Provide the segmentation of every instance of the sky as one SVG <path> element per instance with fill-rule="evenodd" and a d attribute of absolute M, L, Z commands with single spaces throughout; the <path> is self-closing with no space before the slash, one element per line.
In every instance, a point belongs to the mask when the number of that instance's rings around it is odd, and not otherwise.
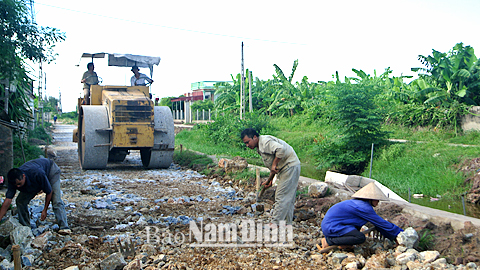
<path fill-rule="evenodd" d="M 191 83 L 202 81 L 230 81 L 232 76 L 241 72 L 241 45 L 243 41 L 244 66 L 261 80 L 270 80 L 275 72 L 274 63 L 289 77 L 295 59 L 299 62 L 293 81 L 299 81 L 305 76 L 312 82 L 332 80 L 332 76 L 337 70 L 341 77 L 353 77 L 352 68 L 363 70 L 368 74 L 381 74 L 389 66 L 393 71 L 393 76 L 416 75 L 409 69 L 421 66 L 417 55 L 431 55 L 432 49 L 447 53 L 457 43 L 461 42 L 478 50 L 476 55 L 480 57 L 480 36 L 477 32 L 480 27 L 480 0 L 363 0 L 330 0 L 289 1 L 279 0 L 205 1 L 139 0 L 130 2 L 97 0 L 70 1 L 58 0 L 37 0 L 34 7 L 36 23 L 40 26 L 54 27 L 65 33 L 66 40 L 56 45 L 57 58 L 53 63 L 43 65 L 46 95 L 58 98 L 60 92 L 63 112 L 75 111 L 78 97 L 83 96 L 83 85 L 80 81 L 90 59 L 80 58 L 83 53 L 120 53 L 161 57 L 161 63 L 153 69 L 151 92 L 156 97 L 176 97 L 189 92 Z M 106 59 L 94 59 L 95 70 L 105 85 L 128 85 L 132 74 L 129 67 L 108 67 Z M 149 75 L 147 68 L 140 71 Z M 38 76 L 38 68 L 33 74 Z"/>

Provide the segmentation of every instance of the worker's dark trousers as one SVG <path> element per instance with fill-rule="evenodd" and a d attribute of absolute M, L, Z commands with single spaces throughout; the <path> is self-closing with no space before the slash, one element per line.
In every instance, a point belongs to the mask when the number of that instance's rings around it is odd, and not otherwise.
<path fill-rule="evenodd" d="M 361 232 L 357 230 L 354 230 L 342 236 L 338 237 L 326 237 L 326 242 L 327 240 L 328 245 L 337 245 L 341 246 L 352 245 L 357 245 L 362 243 L 366 241 L 366 236 Z"/>
<path fill-rule="evenodd" d="M 62 199 L 62 194 L 60 186 L 60 168 L 53 162 L 48 178 L 52 188 L 52 195 L 51 202 L 56 219 L 58 223 L 60 229 L 68 229 L 69 227 L 67 222 L 67 218 L 65 209 L 65 205 Z M 20 223 L 25 226 L 30 226 L 30 217 L 28 209 L 28 204 L 37 194 L 26 193 L 24 192 L 20 192 L 16 199 L 16 203 L 18 212 L 18 218 Z"/>

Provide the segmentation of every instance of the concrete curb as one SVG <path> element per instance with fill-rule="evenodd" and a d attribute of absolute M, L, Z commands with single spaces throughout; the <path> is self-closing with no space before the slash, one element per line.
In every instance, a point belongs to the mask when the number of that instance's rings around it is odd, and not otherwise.
<path fill-rule="evenodd" d="M 407 202 L 408 201 L 402 199 L 400 200 L 390 199 L 390 201 L 381 203 L 394 203 L 403 207 L 402 211 L 423 220 L 428 220 L 434 223 L 450 223 L 452 227 L 455 231 L 465 228 L 465 222 L 471 222 L 472 225 L 480 228 L 480 219 L 461 215 L 427 207 Z M 331 183 L 325 182 L 329 184 L 332 193 L 336 194 L 343 200 L 348 198 L 354 193 L 336 188 Z M 299 188 L 307 187 L 316 182 L 321 181 L 314 179 L 300 176 L 299 181 Z M 249 164 L 248 168 L 254 169 L 258 168 L 262 171 L 270 172 L 268 168 Z M 361 180 L 372 180 L 378 183 L 377 181 L 372 179 L 361 177 Z M 213 159 L 218 161 L 215 156 L 208 156 Z M 366 185 L 368 181 L 364 181 Z M 356 178 L 350 178 L 357 180 Z M 204 153 L 196 152 L 202 154 Z"/>

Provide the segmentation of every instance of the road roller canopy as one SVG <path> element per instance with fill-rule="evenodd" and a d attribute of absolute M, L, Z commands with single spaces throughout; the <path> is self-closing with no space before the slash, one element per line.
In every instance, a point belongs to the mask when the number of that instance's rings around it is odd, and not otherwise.
<path fill-rule="evenodd" d="M 149 68 L 150 72 L 150 77 L 153 77 L 153 66 L 159 64 L 161 59 L 160 57 L 147 56 L 127 54 L 111 53 L 107 53 L 101 52 L 103 53 L 83 53 L 81 58 L 91 58 L 93 63 L 93 58 L 105 58 L 106 55 L 108 55 L 108 66 L 130 67 L 136 66 L 140 68 Z"/>

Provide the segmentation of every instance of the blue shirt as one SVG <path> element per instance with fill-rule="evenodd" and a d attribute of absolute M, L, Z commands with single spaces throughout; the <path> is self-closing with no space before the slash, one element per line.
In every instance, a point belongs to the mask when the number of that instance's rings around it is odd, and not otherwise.
<path fill-rule="evenodd" d="M 322 231 L 326 237 L 339 237 L 356 229 L 358 230 L 368 222 L 371 222 L 382 235 L 392 240 L 394 240 L 399 233 L 403 231 L 402 229 L 378 216 L 371 205 L 368 200 L 354 199 L 344 201 L 336 204 L 328 210 L 321 224 Z"/>
<path fill-rule="evenodd" d="M 25 175 L 25 183 L 22 187 L 18 188 L 8 182 L 8 188 L 6 194 L 6 198 L 11 199 L 15 196 L 17 190 L 27 193 L 34 194 L 38 194 L 41 190 L 47 194 L 52 192 L 51 184 L 48 178 L 53 161 L 45 158 L 40 158 L 33 160 L 29 161 L 20 166 L 19 168 Z"/>

